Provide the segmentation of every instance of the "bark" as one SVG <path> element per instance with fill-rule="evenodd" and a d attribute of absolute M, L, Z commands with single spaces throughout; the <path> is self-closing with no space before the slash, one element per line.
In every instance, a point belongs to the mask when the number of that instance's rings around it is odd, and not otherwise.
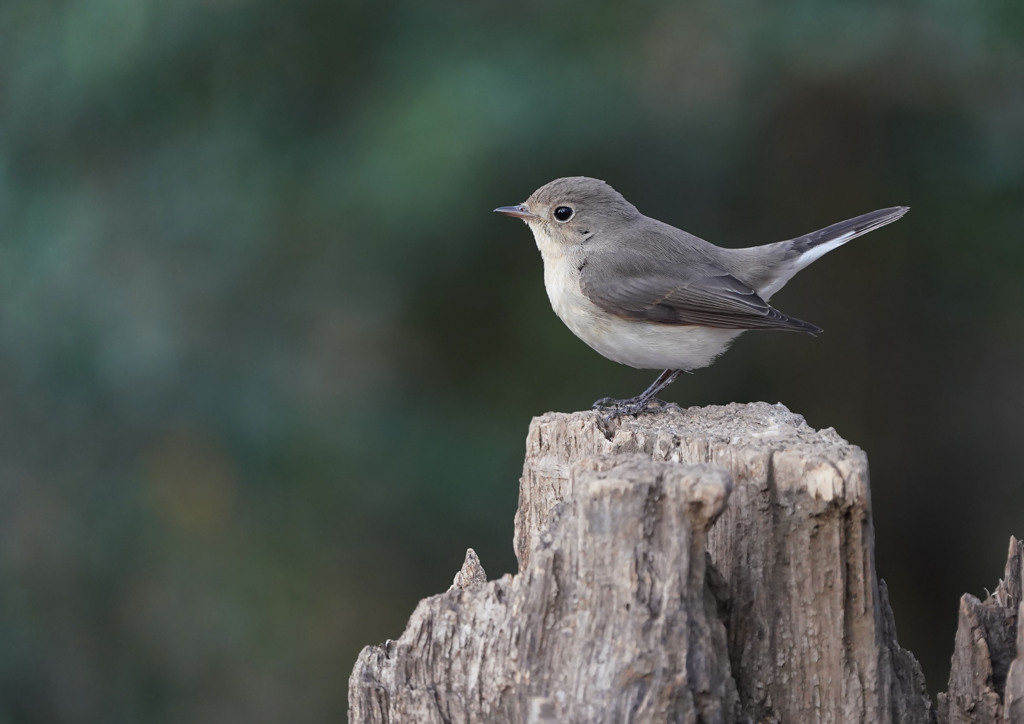
<path fill-rule="evenodd" d="M 969 594 L 964 594 L 960 601 L 959 621 L 947 692 L 939 694 L 937 710 L 940 723 L 960 724 L 978 722 L 1024 722 L 1024 628 L 1022 624 L 1022 580 L 1024 576 L 1024 544 L 1011 537 L 1007 562 L 1003 577 L 996 589 L 984 602 Z"/>
<path fill-rule="evenodd" d="M 760 403 L 686 410 L 670 409 L 604 424 L 596 413 L 549 414 L 533 420 L 528 436 L 514 544 L 520 565 L 518 574 L 487 583 L 471 558 L 450 591 L 420 602 L 401 639 L 363 650 L 350 680 L 351 722 L 662 722 L 666 721 L 849 722 L 927 722 L 934 719 L 917 662 L 898 646 L 885 592 L 875 577 L 867 457 L 831 430 L 815 431 L 783 407 Z"/>
<path fill-rule="evenodd" d="M 580 494 L 554 514 L 547 540 L 539 542 L 532 565 L 518 576 L 466 585 L 465 565 L 449 592 L 420 602 L 401 640 L 363 650 L 349 684 L 353 722 L 732 721 L 737 692 L 729 674 L 724 625 L 717 617 L 717 603 L 705 587 L 705 531 L 710 519 L 724 508 L 731 482 L 723 470 L 711 467 L 657 464 L 645 459 L 588 459 L 574 469 Z"/>

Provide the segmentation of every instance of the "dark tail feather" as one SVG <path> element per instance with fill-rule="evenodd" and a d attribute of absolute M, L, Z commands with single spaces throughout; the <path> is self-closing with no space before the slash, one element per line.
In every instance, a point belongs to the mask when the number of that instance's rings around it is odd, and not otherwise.
<path fill-rule="evenodd" d="M 792 249 L 801 255 L 823 244 L 835 241 L 837 246 L 859 236 L 899 219 L 909 211 L 909 207 L 898 206 L 890 208 L 877 210 L 854 218 L 839 222 L 824 228 L 796 238 L 791 241 Z M 822 250 L 822 254 L 831 249 Z"/>

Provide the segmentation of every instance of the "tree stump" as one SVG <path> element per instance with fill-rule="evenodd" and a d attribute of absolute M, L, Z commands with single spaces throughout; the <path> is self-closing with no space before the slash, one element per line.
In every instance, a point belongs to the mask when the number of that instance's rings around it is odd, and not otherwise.
<path fill-rule="evenodd" d="M 1024 721 L 1024 603 L 1022 592 L 1024 577 L 1024 544 L 1011 537 L 1005 572 L 995 591 L 983 602 L 971 594 L 964 594 L 960 601 L 959 620 L 947 692 L 938 695 L 938 721 L 942 724 L 965 724 L 974 722 L 1018 724 Z"/>
<path fill-rule="evenodd" d="M 450 591 L 421 601 L 400 639 L 362 650 L 350 680 L 350 722 L 927 722 L 935 720 L 918 664 L 898 644 L 884 588 L 875 576 L 867 458 L 832 430 L 816 431 L 783 406 L 760 403 L 680 410 L 673 407 L 605 424 L 597 413 L 548 414 L 533 420 L 528 436 L 514 544 L 519 563 L 519 574 L 487 582 L 473 553 Z"/>

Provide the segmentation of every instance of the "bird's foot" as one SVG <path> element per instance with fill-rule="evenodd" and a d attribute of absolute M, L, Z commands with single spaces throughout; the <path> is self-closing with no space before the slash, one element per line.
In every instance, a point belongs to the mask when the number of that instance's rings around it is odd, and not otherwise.
<path fill-rule="evenodd" d="M 651 407 L 661 409 L 675 405 L 675 403 L 667 403 L 657 398 L 645 398 L 639 396 L 634 398 L 624 399 L 616 399 L 608 397 L 602 398 L 593 403 L 592 409 L 603 413 L 607 421 L 622 416 L 635 416 Z"/>

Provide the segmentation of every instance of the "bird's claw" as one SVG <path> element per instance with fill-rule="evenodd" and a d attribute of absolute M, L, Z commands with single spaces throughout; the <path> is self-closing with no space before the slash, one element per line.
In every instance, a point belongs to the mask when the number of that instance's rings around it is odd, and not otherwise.
<path fill-rule="evenodd" d="M 655 397 L 645 400 L 641 398 L 619 399 L 605 397 L 593 402 L 592 409 L 604 413 L 605 419 L 609 421 L 621 416 L 635 416 L 649 409 L 665 409 L 669 407 L 678 407 L 677 403 L 669 403 Z"/>
<path fill-rule="evenodd" d="M 607 419 L 609 420 L 622 416 L 635 416 L 647 409 L 649 404 L 655 400 L 640 400 L 635 398 L 627 399 L 602 398 L 593 404 L 592 409 L 602 412 Z"/>

